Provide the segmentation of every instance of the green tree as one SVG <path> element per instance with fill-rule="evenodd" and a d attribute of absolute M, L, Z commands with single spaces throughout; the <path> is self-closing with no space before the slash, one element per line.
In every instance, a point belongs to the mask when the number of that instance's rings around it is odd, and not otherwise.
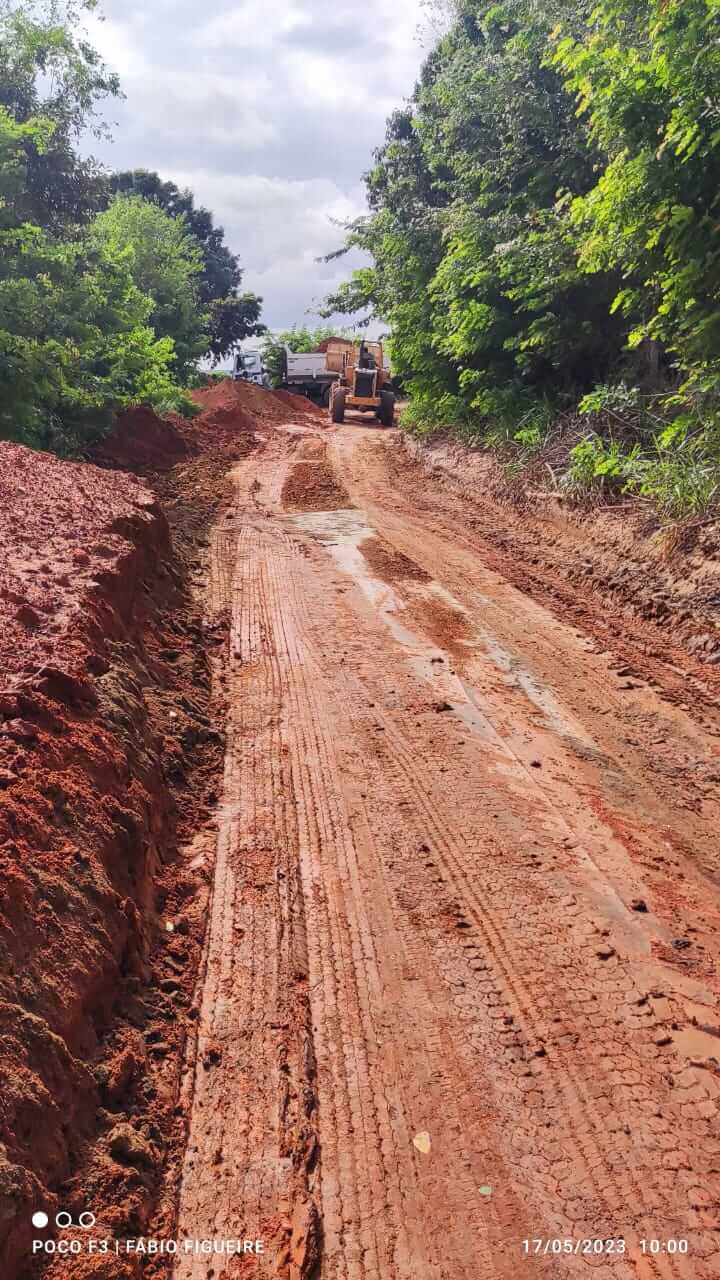
<path fill-rule="evenodd" d="M 91 240 L 89 233 L 63 241 L 37 225 L 19 220 L 30 154 L 42 155 L 43 149 L 52 144 L 54 123 L 44 117 L 30 117 L 20 125 L 5 108 L 0 108 L 0 436 L 64 452 L 77 452 L 108 430 L 115 410 L 141 399 L 160 405 L 181 404 L 171 368 L 175 356 L 171 338 L 158 339 L 148 322 L 154 303 L 134 285 L 126 256 L 115 256 Z"/>
<path fill-rule="evenodd" d="M 350 279 L 326 300 L 323 313 L 363 314 L 360 324 L 374 317 L 389 325 L 392 334 L 391 355 L 394 370 L 412 396 L 417 408 L 449 420 L 456 410 L 459 390 L 458 371 L 434 346 L 435 316 L 429 289 L 443 256 L 443 224 L 451 201 L 441 174 L 436 181 L 422 146 L 413 109 L 394 112 L 388 121 L 385 144 L 374 153 L 374 165 L 365 178 L 370 214 L 349 224 L 345 248 L 336 256 L 355 248 L 370 256 L 373 265 L 355 270 Z M 435 53 L 423 69 L 422 83 L 426 91 L 432 85 L 439 56 Z M 414 100 L 416 112 L 421 89 L 417 88 Z"/>
<path fill-rule="evenodd" d="M 567 193 L 582 194 L 592 186 L 597 155 L 556 70 L 547 65 L 549 22 L 570 4 L 541 7 L 528 0 L 492 4 L 461 0 L 455 22 L 426 61 L 409 109 L 390 117 L 386 141 L 366 179 L 371 215 L 350 227 L 349 244 L 371 252 L 373 268 L 361 270 L 326 306 L 349 310 L 366 303 L 391 326 L 393 363 L 418 406 L 446 421 L 484 416 L 539 395 L 563 399 L 590 388 L 619 358 L 625 336 L 621 317 L 608 320 L 609 305 L 618 284 L 603 272 L 591 281 L 578 265 Z"/>
<path fill-rule="evenodd" d="M 198 248 L 181 226 L 153 207 L 149 212 L 170 227 L 155 226 L 156 238 L 151 248 L 147 219 L 126 225 L 114 210 L 88 225 L 93 206 L 88 172 L 74 154 L 73 139 L 91 120 L 97 99 L 114 89 L 114 80 L 106 78 L 97 57 L 70 25 L 79 19 L 79 10 L 51 3 L 45 11 L 0 0 L 0 429 L 1 436 L 64 452 L 79 452 L 107 431 L 118 409 L 143 399 L 160 407 L 186 407 L 177 383 L 175 335 L 182 344 L 180 357 L 189 362 L 203 346 L 193 281 L 200 268 Z"/>
<path fill-rule="evenodd" d="M 208 313 L 209 354 L 215 363 L 223 358 L 239 343 L 249 337 L 258 336 L 265 332 L 265 326 L 260 321 L 262 299 L 252 293 L 240 293 L 242 274 L 238 259 L 225 244 L 223 228 L 215 226 L 212 214 L 205 208 L 196 206 L 192 192 L 178 188 L 174 183 L 162 180 L 157 173 L 139 169 L 111 174 L 110 189 L 115 193 L 138 196 L 157 205 L 172 217 L 183 220 L 188 230 L 196 239 L 202 252 L 203 264 L 198 283 L 200 302 Z"/>
<path fill-rule="evenodd" d="M 623 277 L 614 304 L 634 326 L 630 341 L 636 346 L 648 338 L 666 348 L 704 393 L 715 393 L 720 386 L 720 314 L 717 303 L 720 280 L 718 229 L 720 178 L 720 4 L 715 0 L 645 0 L 639 4 L 601 0 L 581 35 L 558 28 L 555 61 L 576 96 L 577 108 L 606 159 L 598 180 L 573 206 L 573 219 L 579 235 L 579 262 L 588 272 L 615 271 Z"/>
<path fill-rule="evenodd" d="M 28 118 L 24 123 L 17 123 L 5 107 L 0 106 L 0 225 L 8 226 L 20 220 L 19 208 L 26 179 L 29 147 L 40 153 L 48 145 L 52 137 L 54 127 L 51 120 L 41 117 Z"/>
<path fill-rule="evenodd" d="M 105 180 L 101 169 L 95 160 L 77 155 L 77 139 L 89 132 L 103 133 L 103 127 L 98 120 L 99 103 L 119 95 L 118 77 L 107 71 L 100 57 L 81 33 L 82 14 L 95 8 L 94 0 L 64 3 L 60 0 L 0 0 L 0 104 L 19 125 L 40 117 L 53 123 L 52 137 L 45 137 L 41 147 L 31 134 L 23 141 L 26 163 L 23 190 L 16 193 L 18 217 L 60 233 L 65 228 L 85 222 L 101 207 L 105 198 Z"/>
<path fill-rule="evenodd" d="M 91 243 L 113 260 L 126 264 L 136 288 L 153 301 L 148 321 L 158 337 L 172 339 L 178 380 L 185 381 L 207 349 L 207 315 L 201 310 L 199 280 L 202 270 L 201 250 L 183 220 L 171 217 L 158 206 L 137 196 L 116 196 L 107 209 L 95 218 L 89 231 Z"/>
<path fill-rule="evenodd" d="M 326 302 L 327 310 L 380 316 L 391 327 L 393 365 L 411 394 L 410 424 L 455 424 L 475 439 L 535 448 L 554 413 L 565 407 L 588 415 L 588 435 L 568 461 L 568 493 L 594 486 L 647 496 L 673 514 L 706 508 L 720 491 L 720 251 L 720 0 L 454 0 L 450 25 L 426 60 L 411 102 L 389 118 L 386 139 L 365 179 L 370 213 L 349 226 L 346 247 L 364 250 L 371 259 Z"/>
<path fill-rule="evenodd" d="M 173 373 L 173 346 L 171 338 L 158 339 L 148 320 L 154 303 L 135 287 L 126 261 L 116 259 L 87 241 L 55 242 L 41 229 L 25 224 L 0 229 L 0 436 L 64 452 L 76 452 L 106 432 L 117 409 L 138 401 L 181 406 Z"/>

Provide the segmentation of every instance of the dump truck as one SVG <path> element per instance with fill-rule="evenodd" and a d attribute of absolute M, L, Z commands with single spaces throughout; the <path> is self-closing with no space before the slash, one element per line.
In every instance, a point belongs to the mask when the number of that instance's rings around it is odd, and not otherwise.
<path fill-rule="evenodd" d="M 328 369 L 326 352 L 294 353 L 287 346 L 284 350 L 282 386 L 296 394 L 303 395 L 327 408 L 329 404 L 333 385 L 339 380 L 339 371 Z"/>
<path fill-rule="evenodd" d="M 394 421 L 395 407 L 395 395 L 390 385 L 390 372 L 385 366 L 382 342 L 362 342 L 358 345 L 345 339 L 330 339 L 326 345 L 327 370 L 338 373 L 338 377 L 331 390 L 329 406 L 329 416 L 334 423 L 344 423 L 346 410 L 352 410 L 374 414 L 383 426 L 391 427 Z"/>

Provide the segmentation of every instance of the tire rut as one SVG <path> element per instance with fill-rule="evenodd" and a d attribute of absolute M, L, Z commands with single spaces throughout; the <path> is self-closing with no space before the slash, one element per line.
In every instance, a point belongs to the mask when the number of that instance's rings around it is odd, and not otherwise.
<path fill-rule="evenodd" d="M 645 937 L 626 954 L 596 922 L 617 910 L 621 937 L 626 911 L 603 867 L 622 868 L 625 851 L 609 827 L 584 816 L 587 801 L 574 775 L 539 783 L 525 757 L 537 731 L 536 708 L 492 685 L 474 693 L 487 733 L 440 711 L 401 642 L 329 551 L 332 522 L 309 524 L 270 509 L 218 531 L 212 560 L 214 607 L 231 607 L 228 746 L 216 868 L 198 1010 L 197 1061 L 188 1067 L 189 1136 L 180 1206 L 180 1235 L 244 1234 L 267 1242 L 248 1274 L 293 1280 L 508 1280 L 526 1266 L 538 1278 L 585 1274 L 588 1263 L 599 1277 L 714 1280 L 720 1259 L 713 1231 L 718 1158 L 709 1073 L 668 1058 L 650 996 L 652 958 Z M 625 1237 L 625 1256 L 527 1257 L 523 1239 Z M 640 1239 L 692 1235 L 692 1256 L 646 1257 Z M 175 1266 L 176 1280 L 208 1275 L 205 1262 L 188 1258 Z M 267 487 L 280 493 L 287 463 L 277 457 Z M 227 1263 L 214 1273 L 222 1280 L 246 1273 Z"/>

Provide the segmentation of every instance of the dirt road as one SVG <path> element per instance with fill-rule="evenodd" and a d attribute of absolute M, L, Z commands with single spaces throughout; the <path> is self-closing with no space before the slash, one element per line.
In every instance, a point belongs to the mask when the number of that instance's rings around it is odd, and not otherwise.
<path fill-rule="evenodd" d="M 518 1276 L 685 1277 L 720 1276 L 718 1225 L 720 1050 L 718 1022 L 718 717 L 709 702 L 702 723 L 662 695 L 639 639 L 632 669 L 591 633 L 511 584 L 523 570 L 511 548 L 498 552 L 457 501 L 399 461 L 393 435 L 354 425 L 332 431 L 300 421 L 269 433 L 263 450 L 236 468 L 237 503 L 215 530 L 211 566 L 211 609 L 230 612 L 228 737 L 215 876 L 184 1091 L 189 1123 L 177 1235 L 264 1241 L 265 1253 L 227 1260 L 191 1254 L 176 1263 L 175 1279 L 247 1276 L 339 1280 L 492 1280 Z M 710 780 L 703 794 L 689 791 L 678 761 Z"/>

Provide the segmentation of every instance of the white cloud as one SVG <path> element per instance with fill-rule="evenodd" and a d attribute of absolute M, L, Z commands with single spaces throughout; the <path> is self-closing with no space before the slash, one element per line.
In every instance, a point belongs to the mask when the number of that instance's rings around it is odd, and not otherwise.
<path fill-rule="evenodd" d="M 181 187 L 191 186 L 201 202 L 214 210 L 217 218 L 225 228 L 228 241 L 238 247 L 245 267 L 244 286 L 261 294 L 270 308 L 269 322 L 277 326 L 303 319 L 303 313 L 339 284 L 349 270 L 346 261 L 327 263 L 317 260 L 341 243 L 342 232 L 332 221 L 347 221 L 364 210 L 362 187 L 358 186 L 351 192 L 344 191 L 330 179 L 297 181 L 253 175 L 227 177 L 204 171 L 170 171 L 167 176 Z M 283 300 L 278 308 L 275 298 Z M 294 312 L 287 307 L 291 300 Z"/>
<path fill-rule="evenodd" d="M 246 0 L 241 6 L 236 5 L 211 16 L 200 31 L 198 44 L 201 49 L 216 53 L 229 50 L 238 53 L 271 49 L 284 36 L 303 26 L 305 21 L 302 5 L 292 5 L 281 0 Z"/>
<path fill-rule="evenodd" d="M 225 227 L 228 242 L 245 268 L 244 286 L 264 295 L 267 323 L 277 326 L 303 320 L 303 312 L 347 275 L 349 263 L 318 264 L 315 259 L 340 246 L 341 233 L 331 220 L 356 217 L 364 208 L 361 175 L 371 164 L 373 147 L 381 144 L 386 116 L 410 93 L 424 53 L 415 36 L 424 14 L 420 0 L 317 0 L 209 0 L 205 5 L 186 0 L 101 0 L 107 21 L 89 20 L 90 36 L 110 66 L 119 72 L 127 101 L 109 106 L 108 117 L 117 120 L 114 144 L 101 147 L 101 158 L 114 168 L 146 167 L 191 189 Z"/>

